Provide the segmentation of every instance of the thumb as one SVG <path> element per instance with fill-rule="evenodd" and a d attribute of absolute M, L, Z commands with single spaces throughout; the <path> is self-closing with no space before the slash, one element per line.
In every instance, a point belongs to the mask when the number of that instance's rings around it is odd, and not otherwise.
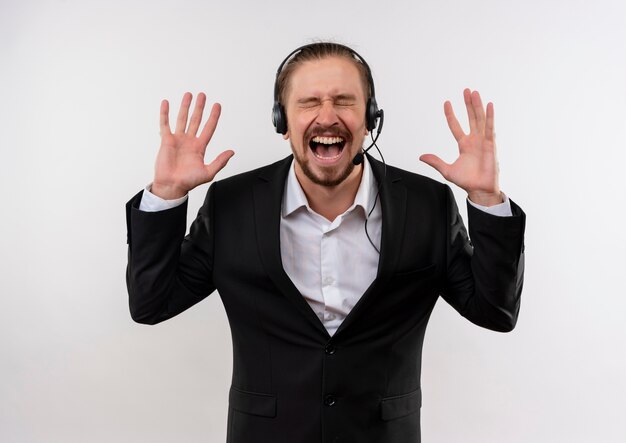
<path fill-rule="evenodd" d="M 228 150 L 221 153 L 209 164 L 204 166 L 207 174 L 208 181 L 212 181 L 217 173 L 224 168 L 230 159 L 234 155 L 234 151 Z"/>
<path fill-rule="evenodd" d="M 450 165 L 446 163 L 437 156 L 433 154 L 424 154 L 419 157 L 419 160 L 427 164 L 435 169 L 445 178 L 447 178 L 448 169 Z"/>

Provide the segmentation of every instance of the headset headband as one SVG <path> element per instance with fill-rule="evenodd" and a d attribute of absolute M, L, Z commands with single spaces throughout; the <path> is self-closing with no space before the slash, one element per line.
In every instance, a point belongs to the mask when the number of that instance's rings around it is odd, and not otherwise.
<path fill-rule="evenodd" d="M 319 45 L 321 43 L 312 43 L 297 48 L 290 53 L 282 62 L 279 66 L 276 73 L 276 78 L 274 90 L 274 102 L 280 102 L 278 95 L 279 94 L 278 87 L 278 79 L 285 65 L 298 53 L 308 48 Z M 354 50 L 344 45 L 336 43 L 329 43 L 337 47 L 342 48 L 348 51 L 365 67 L 370 91 L 369 97 L 375 97 L 375 88 L 370 68 L 366 61 Z"/>

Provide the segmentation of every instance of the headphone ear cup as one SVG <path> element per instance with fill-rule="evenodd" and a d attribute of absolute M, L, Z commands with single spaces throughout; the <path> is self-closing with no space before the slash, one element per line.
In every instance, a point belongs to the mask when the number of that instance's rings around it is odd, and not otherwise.
<path fill-rule="evenodd" d="M 370 97 L 367 102 L 366 109 L 366 126 L 369 131 L 375 130 L 377 124 L 378 114 L 379 111 L 375 97 Z"/>
<path fill-rule="evenodd" d="M 273 125 L 275 126 L 276 132 L 284 135 L 287 131 L 287 123 L 284 108 L 279 102 L 275 102 L 272 111 L 272 117 Z"/>

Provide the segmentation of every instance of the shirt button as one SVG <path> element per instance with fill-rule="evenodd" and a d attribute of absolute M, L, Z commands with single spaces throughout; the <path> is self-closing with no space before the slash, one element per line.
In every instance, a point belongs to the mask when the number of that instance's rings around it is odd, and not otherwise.
<path fill-rule="evenodd" d="M 324 404 L 327 406 L 334 406 L 336 403 L 336 398 L 334 395 L 330 394 L 324 398 Z"/>
<path fill-rule="evenodd" d="M 323 283 L 325 286 L 329 286 L 333 284 L 334 283 L 334 279 L 332 277 L 328 276 L 324 278 Z"/>
<path fill-rule="evenodd" d="M 328 355 L 332 355 L 335 354 L 336 350 L 335 346 L 331 344 L 328 344 L 325 349 L 325 353 Z"/>

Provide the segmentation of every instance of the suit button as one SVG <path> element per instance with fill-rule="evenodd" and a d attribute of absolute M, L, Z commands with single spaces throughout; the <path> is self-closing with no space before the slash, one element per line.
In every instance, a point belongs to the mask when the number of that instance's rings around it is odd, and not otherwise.
<path fill-rule="evenodd" d="M 330 394 L 328 395 L 326 395 L 324 399 L 324 404 L 327 406 L 334 406 L 336 403 L 336 398 L 334 395 Z"/>
<path fill-rule="evenodd" d="M 331 355 L 335 354 L 336 350 L 335 346 L 331 344 L 330 344 L 325 347 L 325 352 L 327 355 Z"/>

